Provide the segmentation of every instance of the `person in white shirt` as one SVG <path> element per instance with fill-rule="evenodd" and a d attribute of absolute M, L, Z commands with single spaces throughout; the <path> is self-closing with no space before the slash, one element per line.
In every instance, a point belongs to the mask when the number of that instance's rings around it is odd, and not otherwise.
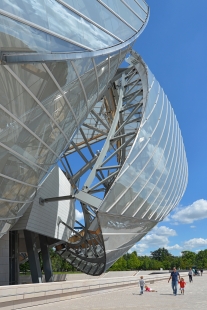
<path fill-rule="evenodd" d="M 191 268 L 190 269 L 188 273 L 189 279 L 190 284 L 192 281 L 193 283 L 193 272 Z"/>

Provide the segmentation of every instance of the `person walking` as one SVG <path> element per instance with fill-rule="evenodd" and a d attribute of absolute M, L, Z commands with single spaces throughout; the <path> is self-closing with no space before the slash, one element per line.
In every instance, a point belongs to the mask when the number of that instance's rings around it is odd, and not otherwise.
<path fill-rule="evenodd" d="M 188 273 L 189 279 L 190 284 L 192 281 L 193 283 L 193 272 L 191 267 Z"/>
<path fill-rule="evenodd" d="M 143 279 L 143 276 L 141 276 L 139 281 L 140 289 L 140 295 L 142 295 L 144 290 L 145 282 Z"/>
<path fill-rule="evenodd" d="M 200 269 L 201 277 L 203 273 L 203 269 Z"/>
<path fill-rule="evenodd" d="M 178 271 L 177 273 L 176 267 L 174 267 L 172 272 L 171 273 L 170 277 L 168 281 L 168 284 L 171 279 L 172 279 L 172 287 L 173 293 L 176 297 L 177 293 L 177 289 L 178 279 L 180 280 L 180 275 Z"/>

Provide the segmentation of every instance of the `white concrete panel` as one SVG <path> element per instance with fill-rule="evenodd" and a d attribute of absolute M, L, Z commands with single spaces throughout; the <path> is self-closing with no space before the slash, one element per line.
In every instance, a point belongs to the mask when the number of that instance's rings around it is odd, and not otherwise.
<path fill-rule="evenodd" d="M 74 224 L 75 216 L 74 200 L 54 201 L 55 202 L 45 203 L 43 207 L 39 203 L 39 198 L 50 198 L 55 197 L 66 196 L 72 194 L 72 189 L 67 179 L 62 171 L 59 167 L 55 167 L 49 174 L 38 191 L 34 201 L 30 208 L 26 211 L 24 215 L 17 223 L 13 228 L 15 230 L 19 230 L 26 229 L 49 237 L 56 238 L 62 240 L 67 241 L 70 236 L 71 231 L 61 223 L 60 225 L 57 218 L 59 218 L 73 228 Z"/>

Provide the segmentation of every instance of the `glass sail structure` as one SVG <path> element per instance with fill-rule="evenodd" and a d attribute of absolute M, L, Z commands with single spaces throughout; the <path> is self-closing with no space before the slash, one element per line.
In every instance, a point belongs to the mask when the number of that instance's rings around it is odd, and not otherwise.
<path fill-rule="evenodd" d="M 0 236 L 6 233 L 19 218 L 23 216 L 26 209 L 33 201 L 37 190 L 50 170 L 57 162 L 75 135 L 78 129 L 103 93 L 128 51 L 147 24 L 149 13 L 149 9 L 144 1 L 108 1 L 88 0 L 84 1 L 30 0 L 1 0 L 0 5 L 0 50 L 1 54 L 0 77 L 0 122 L 1 138 L 0 145 L 1 167 L 0 175 L 1 181 L 0 214 Z"/>
<path fill-rule="evenodd" d="M 54 221 L 54 230 L 58 231 L 58 225 L 63 225 L 67 231 L 67 239 L 53 239 L 57 252 L 79 270 L 91 275 L 100 275 L 144 236 L 178 204 L 184 193 L 187 184 L 188 168 L 184 145 L 178 123 L 172 107 L 162 88 L 140 56 L 132 49 L 134 43 L 146 26 L 149 18 L 149 8 L 144 0 L 0 0 L 0 9 L 0 173 L 0 238 L 18 224 L 25 231 L 24 221 L 26 212 L 33 227 L 31 231 L 40 234 L 34 223 L 31 210 L 44 203 L 46 197 L 38 197 L 39 193 L 50 186 L 54 186 L 53 175 L 58 175 L 60 182 L 66 182 L 73 210 L 69 219 L 60 211 Z M 85 220 L 81 222 L 75 219 L 74 201 L 79 201 Z M 41 235 L 52 238 L 57 235 L 47 233 L 43 226 Z M 75 172 L 71 158 L 75 155 L 78 159 Z M 93 146 L 97 141 L 101 149 L 94 152 Z M 124 68 L 122 63 L 125 58 L 128 64 Z M 45 214 L 52 217 L 49 210 L 44 210 Z"/>
<path fill-rule="evenodd" d="M 81 190 L 75 193 L 75 197 L 81 201 L 85 220 L 85 227 L 78 233 L 69 238 L 69 242 L 57 247 L 57 251 L 72 264 L 79 269 L 91 275 L 99 275 L 109 268 L 113 263 L 143 237 L 173 209 L 179 202 L 186 188 L 188 176 L 188 170 L 186 156 L 183 141 L 177 120 L 170 103 L 163 90 L 151 72 L 138 54 L 133 51 L 128 59 L 129 67 L 118 71 L 114 78 L 113 86 L 109 89 L 102 106 L 98 105 L 92 114 L 100 115 L 100 110 L 106 110 L 101 113 L 103 117 L 107 110 L 109 114 L 108 106 L 113 106 L 109 96 L 110 91 L 114 94 L 116 111 L 111 114 L 113 121 L 109 118 L 101 118 L 97 127 L 87 120 L 82 127 L 82 137 L 87 136 L 89 140 L 98 139 L 97 135 L 93 137 L 87 132 L 88 128 L 97 128 L 102 135 L 99 139 L 103 138 L 105 129 L 105 142 L 89 176 Z M 77 137 L 77 144 L 81 147 L 81 131 Z M 66 157 L 75 150 L 71 147 L 66 151 Z M 103 191 L 103 198 L 98 200 L 97 193 Z M 74 176 L 74 180 L 82 174 L 78 173 Z"/>

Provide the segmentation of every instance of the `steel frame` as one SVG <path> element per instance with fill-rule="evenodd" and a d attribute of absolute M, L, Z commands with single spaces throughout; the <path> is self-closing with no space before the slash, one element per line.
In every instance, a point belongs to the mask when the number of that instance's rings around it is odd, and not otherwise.
<path fill-rule="evenodd" d="M 72 186 L 77 185 L 73 197 L 81 202 L 80 203 L 84 217 L 84 225 L 77 221 L 76 222 L 79 226 L 80 232 L 70 227 L 60 219 L 59 223 L 64 225 L 73 232 L 67 243 L 57 247 L 57 252 L 74 266 L 88 274 L 95 275 L 99 275 L 103 272 L 105 265 L 105 249 L 101 229 L 97 215 L 98 209 L 109 189 L 110 189 L 125 161 L 131 146 L 138 132 L 143 113 L 143 94 L 141 81 L 135 65 L 122 71 L 121 75 L 117 73 L 108 91 L 106 91 L 101 101 L 97 102 L 98 106 L 96 105 L 78 132 L 79 137 L 82 137 L 82 143 L 75 143 L 73 140 L 63 155 L 62 162 L 66 161 L 69 170 L 64 171 L 66 175 L 70 175 L 69 180 Z M 76 173 L 73 173 L 69 164 L 71 156 L 75 151 L 85 163 Z M 94 152 L 93 148 L 96 141 L 105 140 L 101 151 Z M 81 178 L 91 170 L 81 189 L 79 186 Z M 134 100 L 138 95 L 138 102 Z M 92 158 L 88 159 L 89 155 Z"/>

